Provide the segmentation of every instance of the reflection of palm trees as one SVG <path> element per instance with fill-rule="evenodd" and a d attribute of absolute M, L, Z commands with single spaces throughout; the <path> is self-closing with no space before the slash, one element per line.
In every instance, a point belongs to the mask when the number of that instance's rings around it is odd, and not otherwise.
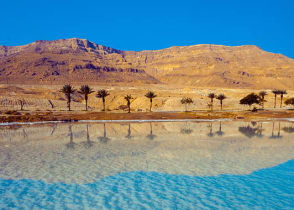
<path fill-rule="evenodd" d="M 72 125 L 69 125 L 69 131 L 68 135 L 70 138 L 70 142 L 66 144 L 66 147 L 70 149 L 74 149 L 75 145 L 74 141 L 73 143 L 73 138 Z"/>
<path fill-rule="evenodd" d="M 86 132 L 87 140 L 88 141 L 84 142 L 84 146 L 87 148 L 89 148 L 93 146 L 93 142 L 90 140 L 89 131 L 89 126 L 87 123 Z"/>
<path fill-rule="evenodd" d="M 263 130 L 263 124 L 264 123 L 260 122 L 257 132 L 256 136 L 259 138 L 262 138 L 263 136 L 262 131 L 263 133 L 264 128 Z"/>
<path fill-rule="evenodd" d="M 274 139 L 276 139 L 284 137 L 280 135 L 280 131 L 281 127 L 280 126 L 280 121 L 279 123 L 278 132 L 276 136 L 274 132 L 275 126 L 275 121 L 273 121 L 272 132 L 272 136 L 269 138 Z"/>
<path fill-rule="evenodd" d="M 26 132 L 25 128 L 23 128 L 23 138 L 26 139 L 28 138 L 28 136 Z"/>
<path fill-rule="evenodd" d="M 181 129 L 181 133 L 184 134 L 190 134 L 194 131 L 190 128 L 189 128 L 187 123 L 186 121 L 185 127 Z"/>
<path fill-rule="evenodd" d="M 294 133 L 294 128 L 291 124 L 291 126 L 287 126 L 282 129 L 284 132 L 289 133 Z"/>
<path fill-rule="evenodd" d="M 254 128 L 257 124 L 257 122 L 253 121 L 251 123 Z"/>
<path fill-rule="evenodd" d="M 104 132 L 103 136 L 98 137 L 98 140 L 103 143 L 106 143 L 111 139 L 107 137 L 106 132 L 106 125 L 104 122 Z"/>
<path fill-rule="evenodd" d="M 152 126 L 152 122 L 150 122 L 150 134 L 145 137 L 148 138 L 150 140 L 152 140 L 156 138 L 156 135 L 153 134 Z"/>
<path fill-rule="evenodd" d="M 260 132 L 259 130 L 261 129 L 257 128 L 254 128 L 249 125 L 245 126 L 243 126 L 239 127 L 239 132 L 245 135 L 246 137 L 251 138 L 255 136 L 258 136 Z"/>
<path fill-rule="evenodd" d="M 54 133 L 57 127 L 57 126 L 56 122 L 53 126 L 53 128 L 50 135 L 52 136 Z"/>
<path fill-rule="evenodd" d="M 220 120 L 219 129 L 216 133 L 218 136 L 223 136 L 224 134 L 224 132 L 222 130 L 222 123 Z"/>
<path fill-rule="evenodd" d="M 134 137 L 132 136 L 131 135 L 131 127 L 129 122 L 128 131 L 128 132 L 127 136 L 124 136 L 128 139 L 130 139 Z"/>
<path fill-rule="evenodd" d="M 209 133 L 206 135 L 209 137 L 213 137 L 214 135 L 214 133 L 212 131 L 212 123 L 210 123 L 208 127 L 210 128 Z"/>

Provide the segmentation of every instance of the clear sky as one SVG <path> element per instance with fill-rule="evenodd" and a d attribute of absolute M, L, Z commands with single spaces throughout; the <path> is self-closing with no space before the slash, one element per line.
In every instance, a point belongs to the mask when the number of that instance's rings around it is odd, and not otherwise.
<path fill-rule="evenodd" d="M 173 1 L 157 0 L 150 0 L 146 1 L 138 0 L 131 1 L 125 0 L 116 1 L 106 0 L 28 0 L 3 0 L 0 4 L 0 45 L 22 45 L 38 40 L 51 40 L 76 37 L 88 39 L 96 43 L 123 50 L 131 50 L 160 49 L 175 46 L 202 44 L 243 45 L 247 44 L 256 45 L 267 51 L 281 53 L 294 59 L 294 0 L 194 0 L 190 1 L 182 0 Z"/>

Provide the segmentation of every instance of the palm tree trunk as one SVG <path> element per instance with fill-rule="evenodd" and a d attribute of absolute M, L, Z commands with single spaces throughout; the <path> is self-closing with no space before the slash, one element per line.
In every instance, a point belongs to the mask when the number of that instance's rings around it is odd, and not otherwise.
<path fill-rule="evenodd" d="M 85 99 L 86 111 L 88 111 L 88 100 L 85 96 Z"/>
<path fill-rule="evenodd" d="M 275 93 L 275 97 L 274 108 L 276 108 L 276 99 L 277 95 Z"/>
<path fill-rule="evenodd" d="M 281 94 L 281 99 L 280 108 L 282 108 L 283 96 L 283 94 Z"/>
<path fill-rule="evenodd" d="M 105 112 L 106 111 L 105 106 L 105 98 L 104 97 L 102 98 L 103 102 L 103 111 Z"/>
<path fill-rule="evenodd" d="M 131 112 L 130 107 L 130 103 L 128 101 L 128 113 L 130 113 Z"/>
<path fill-rule="evenodd" d="M 68 111 L 71 111 L 71 105 L 70 107 L 71 103 L 71 98 L 69 94 L 68 99 Z"/>
<path fill-rule="evenodd" d="M 220 101 L 221 105 L 221 111 L 223 106 L 222 100 Z"/>
<path fill-rule="evenodd" d="M 213 111 L 213 98 L 211 98 L 211 111 Z"/>
<path fill-rule="evenodd" d="M 152 105 L 152 99 L 150 99 L 150 111 L 151 113 Z"/>

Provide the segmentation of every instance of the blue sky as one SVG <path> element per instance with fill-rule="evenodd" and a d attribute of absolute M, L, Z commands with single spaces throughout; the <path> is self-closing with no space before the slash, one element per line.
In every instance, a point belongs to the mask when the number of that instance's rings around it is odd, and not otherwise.
<path fill-rule="evenodd" d="M 174 1 L 156 0 L 142 1 L 138 0 L 134 1 L 86 0 L 79 1 L 75 0 L 18 0 L 10 1 L 6 0 L 0 3 L 1 10 L 0 15 L 1 19 L 0 26 L 0 45 L 22 45 L 38 40 L 51 40 L 76 37 L 88 39 L 97 43 L 123 50 L 129 50 L 160 49 L 175 46 L 202 44 L 245 45 L 245 44 L 256 45 L 265 50 L 283 54 L 294 58 L 294 0 L 200 0 L 188 1 L 182 0 Z"/>

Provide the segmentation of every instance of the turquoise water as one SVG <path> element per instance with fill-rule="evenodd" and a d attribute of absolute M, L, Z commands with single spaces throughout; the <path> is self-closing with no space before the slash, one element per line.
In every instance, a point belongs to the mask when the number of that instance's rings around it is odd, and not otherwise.
<path fill-rule="evenodd" d="M 27 180 L 0 180 L 0 208 L 38 208 L 51 209 L 55 208 L 60 209 L 70 208 L 79 209 L 83 208 L 116 209 L 184 209 L 207 208 L 258 209 L 294 209 L 294 160 L 293 160 L 273 168 L 261 170 L 247 176 L 225 175 L 210 177 L 199 177 L 180 175 L 173 175 L 150 172 L 131 172 L 119 174 L 105 178 L 93 183 L 83 184 L 67 184 L 61 183 L 47 184 L 41 181 Z"/>
<path fill-rule="evenodd" d="M 64 135 L 68 130 L 68 125 L 63 124 L 52 135 L 52 126 L 28 127 L 24 138 L 22 127 L 11 133 L 7 134 L 7 130 L 1 134 L 7 139 L 1 145 L 0 174 L 0 209 L 158 209 L 213 209 L 217 208 L 226 209 L 294 209 L 294 140 L 292 132 L 288 132 L 292 125 L 286 122 L 275 124 L 274 129 L 271 122 L 263 124 L 263 136 L 244 135 L 244 125 L 249 126 L 246 122 L 239 123 L 227 122 L 222 125 L 222 135 L 216 135 L 219 130 L 219 123 L 215 122 L 211 127 L 211 123 L 194 124 L 172 123 L 168 124 L 154 123 L 152 133 L 146 132 L 154 138 L 150 138 L 143 133 L 151 124 L 109 125 L 93 124 L 91 129 L 83 124 L 70 125 L 70 135 Z M 94 146 L 89 149 L 81 139 L 90 137 Z M 101 135 L 105 138 L 110 138 L 108 142 L 97 141 Z M 126 135 L 121 139 L 122 128 L 127 128 Z M 259 125 L 254 125 L 247 131 L 252 133 L 252 129 Z M 74 166 L 72 173 L 65 170 Z M 279 137 L 271 138 L 273 131 Z M 148 159 L 150 165 L 142 167 Z M 75 146 L 68 147 L 68 141 Z M 81 133 L 86 127 L 88 132 Z M 129 127 L 134 129 L 129 133 Z M 26 163 L 20 163 L 25 158 Z M 106 171 L 102 176 L 101 170 Z M 104 135 L 106 129 L 108 137 Z M 177 136 L 173 140 L 170 136 Z M 166 129 L 161 129 L 164 124 Z M 211 130 L 214 125 L 216 130 Z M 94 135 L 89 135 L 91 130 Z M 177 157 L 170 155 L 175 153 Z M 185 166 L 180 168 L 181 163 Z"/>

